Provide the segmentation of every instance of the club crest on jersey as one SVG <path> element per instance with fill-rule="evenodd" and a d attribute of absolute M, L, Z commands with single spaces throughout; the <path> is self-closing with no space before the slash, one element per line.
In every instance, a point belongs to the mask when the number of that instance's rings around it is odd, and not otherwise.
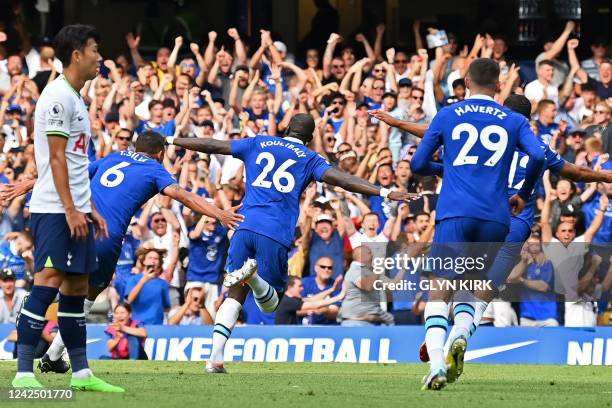
<path fill-rule="evenodd" d="M 49 117 L 57 119 L 58 118 L 62 117 L 62 116 L 64 112 L 64 108 L 62 104 L 58 102 L 54 102 L 49 108 L 47 114 L 48 112 Z"/>

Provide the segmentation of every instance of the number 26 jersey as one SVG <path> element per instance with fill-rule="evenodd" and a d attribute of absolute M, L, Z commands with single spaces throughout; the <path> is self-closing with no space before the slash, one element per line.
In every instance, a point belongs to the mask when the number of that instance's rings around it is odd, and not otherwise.
<path fill-rule="evenodd" d="M 299 211 L 299 203 L 302 192 L 313 180 L 320 181 L 326 171 L 331 168 L 330 164 L 320 156 L 306 147 L 299 139 L 289 137 L 285 138 L 273 136 L 258 136 L 231 142 L 231 155 L 245 162 L 246 176 L 246 193 L 240 213 L 246 217 L 238 228 L 255 232 L 268 237 L 288 247 L 292 244 Z"/>

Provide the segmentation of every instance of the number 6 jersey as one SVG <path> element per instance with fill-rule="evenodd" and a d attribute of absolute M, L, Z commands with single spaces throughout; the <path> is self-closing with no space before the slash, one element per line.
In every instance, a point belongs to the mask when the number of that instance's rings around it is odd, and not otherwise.
<path fill-rule="evenodd" d="M 299 211 L 299 203 L 302 192 L 313 180 L 321 181 L 323 174 L 331 168 L 330 164 L 320 156 L 306 147 L 299 139 L 288 137 L 284 138 L 273 136 L 258 136 L 231 142 L 231 155 L 245 162 L 246 176 L 246 193 L 240 213 L 244 214 L 245 219 L 238 228 L 255 232 L 268 237 L 288 247 L 292 244 Z"/>
<path fill-rule="evenodd" d="M 415 173 L 428 174 L 436 174 L 440 172 L 440 166 L 432 165 L 429 161 L 432 155 L 440 146 L 444 146 L 443 165 L 443 183 L 436 210 L 436 219 L 441 220 L 456 217 L 467 217 L 497 222 L 509 226 L 510 220 L 510 211 L 507 194 L 508 176 L 516 147 L 530 156 L 525 171 L 525 180 L 518 193 L 527 202 L 540 175 L 544 159 L 544 151 L 525 117 L 498 104 L 489 96 L 475 95 L 463 101 L 444 108 L 435 116 L 412 159 L 412 168 Z"/>
<path fill-rule="evenodd" d="M 78 211 L 87 213 L 91 212 L 91 197 L 88 170 L 89 161 L 87 151 L 90 140 L 91 130 L 88 111 L 80 94 L 68 82 L 64 76 L 60 76 L 45 87 L 36 105 L 34 125 L 34 146 L 38 178 L 33 190 L 29 209 L 33 213 L 64 213 L 65 210 L 56 189 L 51 169 L 48 137 L 62 137 L 68 139 L 65 151 L 70 190 L 75 207 Z"/>

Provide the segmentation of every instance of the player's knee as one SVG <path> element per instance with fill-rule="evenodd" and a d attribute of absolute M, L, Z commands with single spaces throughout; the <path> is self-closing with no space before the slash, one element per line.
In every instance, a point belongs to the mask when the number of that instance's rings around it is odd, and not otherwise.
<path fill-rule="evenodd" d="M 64 295 L 69 296 L 87 296 L 88 292 L 88 275 L 66 275 L 66 276 L 60 288 L 60 292 Z"/>

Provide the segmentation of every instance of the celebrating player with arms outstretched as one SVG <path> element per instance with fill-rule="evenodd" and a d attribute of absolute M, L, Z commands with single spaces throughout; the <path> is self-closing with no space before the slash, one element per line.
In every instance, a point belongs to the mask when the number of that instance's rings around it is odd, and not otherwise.
<path fill-rule="evenodd" d="M 155 195 L 160 193 L 176 200 L 194 211 L 216 219 L 224 225 L 233 228 L 245 217 L 235 213 L 235 208 L 224 211 L 210 204 L 203 198 L 194 193 L 183 190 L 161 163 L 165 149 L 165 138 L 159 133 L 147 131 L 139 135 L 135 144 L 136 152 L 122 151 L 114 153 L 89 165 L 89 170 L 93 202 L 108 222 L 109 237 L 96 241 L 95 246 L 99 263 L 98 268 L 90 273 L 88 297 L 85 301 L 85 315 L 88 314 L 96 298 L 110 284 L 122 247 L 122 243 L 131 219 L 139 208 Z M 42 372 L 51 371 L 61 373 L 68 371 L 69 367 L 61 357 L 64 347 L 62 338 L 66 336 L 60 329 L 48 350 L 41 360 L 39 367 Z M 1 195 L 4 200 L 26 193 L 30 189 L 33 181 L 27 181 L 9 186 Z"/>
<path fill-rule="evenodd" d="M 526 179 L 517 194 L 510 198 L 510 203 L 515 214 L 519 213 L 530 196 L 544 162 L 544 152 L 525 118 L 496 103 L 493 97 L 499 85 L 499 66 L 495 61 L 488 59 L 477 59 L 470 64 L 467 81 L 472 97 L 443 109 L 436 115 L 411 161 L 413 172 L 424 174 L 444 174 L 444 181 L 436 211 L 436 230 L 433 247 L 430 256 L 434 258 L 448 255 L 446 244 L 478 242 L 486 248 L 494 249 L 493 243 L 503 242 L 509 230 L 511 213 L 507 197 L 507 176 L 517 147 L 528 154 L 529 160 L 526 170 Z M 433 272 L 435 276 L 428 302 L 425 309 L 426 343 L 431 360 L 430 373 L 424 380 L 423 389 L 442 389 L 448 381 L 443 349 L 448 325 L 449 308 L 452 292 L 444 281 L 457 278 L 458 274 L 451 268 L 434 268 Z M 443 167 L 429 162 L 432 155 L 440 146 L 444 146 Z M 459 339 L 453 348 L 462 353 L 467 345 L 464 339 Z"/>
<path fill-rule="evenodd" d="M 494 286 L 494 290 L 483 290 L 475 293 L 476 298 L 474 302 L 456 302 L 453 306 L 454 310 L 455 322 L 446 342 L 444 350 L 449 352 L 454 340 L 462 336 L 467 338 L 473 335 L 488 304 L 497 294 L 499 289 L 503 286 L 520 256 L 520 252 L 524 242 L 529 238 L 534 220 L 535 202 L 535 192 L 533 192 L 521 214 L 511 216 L 510 230 L 505 239 L 506 244 L 501 248 L 487 273 L 487 277 Z M 612 170 L 603 170 L 597 171 L 587 167 L 581 167 L 563 160 L 560 156 L 542 143 L 546 159 L 545 168 L 558 175 L 577 182 L 612 182 Z M 516 193 L 524 181 L 528 157 L 524 153 L 517 150 L 514 154 L 513 161 L 508 177 L 508 192 L 510 196 Z M 418 137 L 423 137 L 428 127 L 427 125 L 401 121 L 382 111 L 377 110 L 369 112 L 373 116 L 389 125 L 411 133 Z M 524 116 L 529 119 L 531 114 L 531 103 L 527 98 L 521 95 L 512 95 L 504 101 L 504 106 Z M 462 354 L 449 353 L 446 358 L 450 368 L 447 377 L 449 383 L 455 380 L 462 374 L 463 358 Z M 426 362 L 429 358 L 424 342 L 419 353 Z"/>
<path fill-rule="evenodd" d="M 299 213 L 299 202 L 302 192 L 313 180 L 322 181 L 351 191 L 369 195 L 379 195 L 394 200 L 406 200 L 414 197 L 410 194 L 392 191 L 374 185 L 358 177 L 353 176 L 331 167 L 324 159 L 304 146 L 311 141 L 315 126 L 313 118 L 307 114 L 297 114 L 291 120 L 283 138 L 268 136 L 258 136 L 231 142 L 199 138 L 184 138 L 172 140 L 175 145 L 202 152 L 232 155 L 244 161 L 246 170 L 246 193 L 241 212 L 247 218 L 238 228 L 231 241 L 226 269 L 228 273 L 223 284 L 230 287 L 229 294 L 219 309 L 215 321 L 211 359 L 207 364 L 207 373 L 224 373 L 223 360 L 224 347 L 238 318 L 239 313 L 250 288 L 260 309 L 265 312 L 275 311 L 286 286 L 288 251 L 293 239 L 293 234 Z M 248 286 L 238 285 L 245 281 Z"/>
<path fill-rule="evenodd" d="M 32 232 L 35 244 L 35 267 L 34 284 L 17 322 L 18 340 L 18 368 L 12 386 L 22 388 L 43 388 L 33 374 L 34 354 L 44 325 L 47 308 L 59 293 L 58 325 L 62 333 L 67 333 L 64 338 L 73 369 L 71 387 L 82 390 L 110 392 L 124 392 L 122 388 L 111 385 L 94 376 L 89 368 L 86 353 L 86 332 L 84 312 L 84 300 L 87 293 L 87 274 L 95 270 L 97 262 L 94 244 L 94 224 L 102 234 L 108 234 L 105 222 L 92 205 L 88 171 L 87 147 L 90 140 L 91 130 L 88 111 L 79 92 L 86 81 L 92 79 L 98 74 L 101 57 L 98 50 L 99 35 L 91 26 L 72 25 L 62 28 L 55 38 L 57 55 L 64 65 L 64 73 L 44 89 L 37 104 L 34 125 L 34 148 L 39 179 L 34 188 L 30 204 Z"/>

